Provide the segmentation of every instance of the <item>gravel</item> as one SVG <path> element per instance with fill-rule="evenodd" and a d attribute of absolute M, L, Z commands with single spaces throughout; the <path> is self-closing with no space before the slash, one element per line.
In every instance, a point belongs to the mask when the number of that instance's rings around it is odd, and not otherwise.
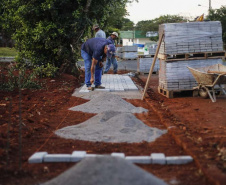
<path fill-rule="evenodd" d="M 141 107 L 136 107 L 122 99 L 120 96 L 112 94 L 104 93 L 105 94 L 100 94 L 92 99 L 88 102 L 81 105 L 70 108 L 69 110 L 76 111 L 80 111 L 90 113 L 100 113 L 106 111 L 114 111 L 132 113 L 138 113 L 147 112 L 147 110 Z"/>
<path fill-rule="evenodd" d="M 128 143 L 138 143 L 143 141 L 152 142 L 157 138 L 166 133 L 166 130 L 161 130 L 156 128 L 152 128 L 146 125 L 132 114 L 130 113 L 123 113 L 111 111 L 107 111 L 97 115 L 86 121 L 78 125 L 70 126 L 58 130 L 54 133 L 59 136 L 67 139 L 82 140 L 96 142 L 96 141 L 100 142 L 119 143 L 125 142 Z"/>
<path fill-rule="evenodd" d="M 43 184 L 44 185 L 95 185 L 93 184 L 100 185 L 167 185 L 164 181 L 145 171 L 131 163 L 123 159 L 114 157 L 106 156 L 101 157 L 86 158 L 79 163 L 74 166 L 57 177 Z"/>

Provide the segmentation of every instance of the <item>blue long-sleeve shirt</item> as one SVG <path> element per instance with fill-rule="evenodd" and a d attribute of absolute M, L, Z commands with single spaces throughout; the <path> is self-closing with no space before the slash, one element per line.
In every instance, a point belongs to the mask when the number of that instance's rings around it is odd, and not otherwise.
<path fill-rule="evenodd" d="M 106 35 L 104 31 L 100 29 L 96 32 L 95 37 L 96 38 L 105 38 L 106 40 Z"/>
<path fill-rule="evenodd" d="M 90 38 L 92 39 L 88 39 L 85 43 L 84 42 L 81 49 L 83 50 L 95 59 L 97 60 L 101 60 L 103 55 L 104 55 L 104 49 L 105 45 L 108 45 L 113 43 L 109 40 L 102 38 Z"/>

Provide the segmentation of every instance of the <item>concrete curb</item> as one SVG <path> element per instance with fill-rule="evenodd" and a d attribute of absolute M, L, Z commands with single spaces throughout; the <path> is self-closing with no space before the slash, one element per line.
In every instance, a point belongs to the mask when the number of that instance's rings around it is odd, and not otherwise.
<path fill-rule="evenodd" d="M 193 161 L 193 158 L 190 156 L 171 156 L 167 157 L 162 153 L 153 153 L 149 156 L 128 156 L 126 157 L 124 153 L 112 153 L 111 156 L 114 157 L 118 157 L 123 158 L 128 161 L 133 163 L 142 164 L 148 164 L 175 165 L 185 164 L 189 163 Z M 84 151 L 75 151 L 71 154 L 49 154 L 46 152 L 37 152 L 32 155 L 28 160 L 29 163 L 35 163 L 56 162 L 78 162 L 82 160 L 83 158 L 92 157 L 101 157 L 106 155 L 94 154 L 88 154 Z"/>

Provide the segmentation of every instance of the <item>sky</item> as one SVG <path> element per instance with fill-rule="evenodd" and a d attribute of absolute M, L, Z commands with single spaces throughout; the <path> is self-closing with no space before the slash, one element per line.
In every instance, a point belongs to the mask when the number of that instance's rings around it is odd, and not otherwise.
<path fill-rule="evenodd" d="M 209 0 L 143 0 L 139 0 L 139 2 L 134 2 L 130 4 L 127 5 L 127 10 L 129 14 L 128 18 L 136 24 L 138 21 L 145 20 L 149 20 L 157 18 L 161 16 L 162 15 L 179 15 L 183 16 L 187 18 L 194 18 L 201 15 L 202 14 L 207 15 L 209 7 Z M 211 5 L 213 9 L 217 9 L 221 7 L 222 5 L 226 6 L 226 0 L 210 0 L 211 1 Z M 200 4 L 202 6 L 197 6 Z"/>

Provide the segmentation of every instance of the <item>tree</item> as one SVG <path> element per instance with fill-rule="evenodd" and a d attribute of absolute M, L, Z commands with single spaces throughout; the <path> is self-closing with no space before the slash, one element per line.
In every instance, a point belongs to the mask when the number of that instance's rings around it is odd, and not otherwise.
<path fill-rule="evenodd" d="M 138 22 L 136 26 L 136 30 L 141 30 L 145 32 L 150 31 L 158 31 L 159 27 L 160 24 L 167 23 L 174 23 L 187 21 L 186 19 L 181 16 L 175 15 L 164 15 L 152 20 L 140 21 Z"/>
<path fill-rule="evenodd" d="M 134 24 L 131 20 L 127 18 L 123 18 L 123 25 L 121 29 L 123 31 L 133 30 L 134 28 Z"/>
<path fill-rule="evenodd" d="M 164 15 L 152 20 L 139 21 L 136 26 L 135 29 L 143 32 L 143 34 L 146 34 L 146 32 L 151 31 L 158 31 L 159 27 L 160 24 L 167 23 L 171 23 L 184 22 L 188 20 L 184 18 L 184 17 L 176 15 Z M 156 41 L 158 40 L 158 36 L 156 37 L 151 37 L 150 40 Z"/>
<path fill-rule="evenodd" d="M 123 8 L 129 0 L 76 0 L 78 1 L 70 0 L 2 0 L 4 5 L 3 22 L 3 28 L 13 35 L 13 37 L 16 42 L 16 46 L 19 51 L 18 60 L 22 64 L 25 60 L 29 60 L 33 65 L 46 65 L 49 63 L 57 67 L 67 66 L 76 62 L 80 52 L 80 48 L 81 40 L 86 36 L 90 36 L 93 23 L 99 23 L 102 27 L 109 20 L 110 16 L 116 12 L 119 5 Z"/>
<path fill-rule="evenodd" d="M 226 44 L 226 6 L 223 6 L 219 9 L 211 9 L 208 16 L 207 15 L 207 19 L 211 20 L 212 21 L 220 21 L 222 26 L 222 35 L 224 44 Z"/>

